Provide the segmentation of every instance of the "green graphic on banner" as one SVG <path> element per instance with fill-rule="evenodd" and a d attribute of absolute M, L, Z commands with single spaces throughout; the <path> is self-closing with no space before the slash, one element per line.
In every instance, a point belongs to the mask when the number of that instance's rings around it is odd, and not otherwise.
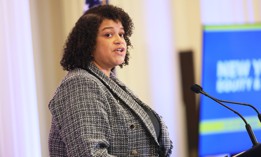
<path fill-rule="evenodd" d="M 216 134 L 221 133 L 238 132 L 242 131 L 244 132 L 246 131 L 245 124 L 240 118 L 224 118 L 224 119 L 206 120 L 201 122 L 200 125 L 200 133 L 203 134 Z M 257 116 L 250 116 L 245 118 L 247 122 L 251 125 L 252 129 L 257 129 L 261 130 L 261 124 L 258 119 Z"/>

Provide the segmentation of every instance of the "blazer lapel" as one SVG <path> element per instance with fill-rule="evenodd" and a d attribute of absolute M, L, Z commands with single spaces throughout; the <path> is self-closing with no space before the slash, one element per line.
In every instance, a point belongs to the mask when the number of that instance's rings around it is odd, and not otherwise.
<path fill-rule="evenodd" d="M 108 77 L 98 69 L 95 65 L 91 64 L 90 65 L 88 70 L 98 78 L 103 84 L 109 88 L 109 90 L 119 98 L 127 105 L 137 114 L 144 124 L 150 133 L 153 137 L 156 143 L 159 145 L 154 127 L 150 118 L 146 112 L 144 110 L 139 104 L 140 101 L 139 100 L 137 101 L 138 98 L 131 93 L 124 84 L 119 81 L 114 75 L 115 74 L 111 74 L 111 78 Z"/>

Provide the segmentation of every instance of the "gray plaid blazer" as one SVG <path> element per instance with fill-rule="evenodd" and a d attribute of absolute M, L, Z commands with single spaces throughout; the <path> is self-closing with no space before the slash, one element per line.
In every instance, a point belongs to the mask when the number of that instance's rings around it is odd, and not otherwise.
<path fill-rule="evenodd" d="M 161 126 L 160 137 L 157 138 L 154 127 L 148 115 L 144 110 L 143 107 L 151 109 L 140 100 L 122 83 L 112 74 L 110 78 L 106 76 L 94 65 L 90 64 L 89 68 L 85 70 L 81 69 L 76 69 L 69 72 L 58 88 L 49 104 L 49 108 L 52 115 L 52 122 L 49 137 L 49 153 L 51 157 L 82 157 L 97 156 L 101 157 L 114 156 L 142 156 L 146 157 L 161 156 L 169 156 L 171 153 L 172 143 L 169 137 L 166 126 L 163 122 L 161 117 L 156 114 L 160 122 Z"/>

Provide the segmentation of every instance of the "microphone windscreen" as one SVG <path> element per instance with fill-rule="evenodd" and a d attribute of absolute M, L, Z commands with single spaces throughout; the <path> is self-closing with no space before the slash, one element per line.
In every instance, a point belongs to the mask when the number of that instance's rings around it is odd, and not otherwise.
<path fill-rule="evenodd" d="M 196 84 L 195 84 L 191 86 L 191 90 L 196 93 L 197 93 L 197 94 L 202 92 L 202 87 Z"/>

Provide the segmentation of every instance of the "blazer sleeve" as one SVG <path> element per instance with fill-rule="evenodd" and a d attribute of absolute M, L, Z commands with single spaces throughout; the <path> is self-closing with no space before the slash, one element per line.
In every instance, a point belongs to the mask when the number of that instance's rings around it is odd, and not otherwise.
<path fill-rule="evenodd" d="M 67 155 L 71 157 L 86 156 L 111 156 L 107 150 L 110 145 L 110 125 L 107 114 L 108 114 L 108 108 L 105 107 L 108 103 L 106 99 L 105 94 L 95 81 L 82 77 L 75 77 L 65 80 L 58 89 L 54 97 L 49 104 L 49 108 L 53 117 L 53 124 L 57 125 L 58 131 L 57 135 L 59 135 L 62 140 L 64 144 L 66 149 Z"/>

